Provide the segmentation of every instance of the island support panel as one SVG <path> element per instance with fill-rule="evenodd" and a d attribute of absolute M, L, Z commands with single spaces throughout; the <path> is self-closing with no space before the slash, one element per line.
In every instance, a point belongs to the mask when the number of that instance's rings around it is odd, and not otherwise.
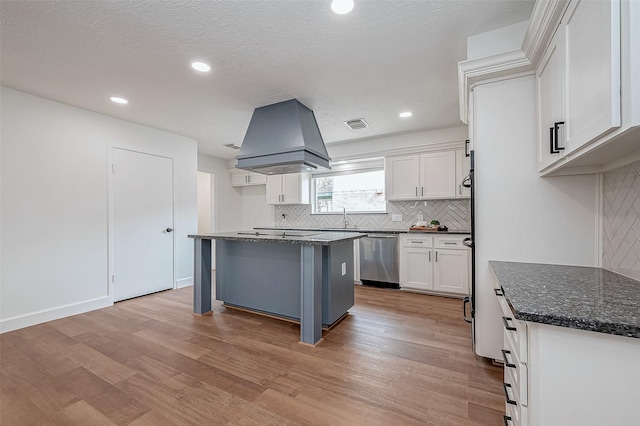
<path fill-rule="evenodd" d="M 300 342 L 303 343 L 313 345 L 317 344 L 322 338 L 322 279 L 323 265 L 322 246 L 308 245 L 301 245 L 301 251 L 302 257 L 301 268 L 302 284 L 300 326 Z"/>
<path fill-rule="evenodd" d="M 211 313 L 212 296 L 211 287 L 212 280 L 211 249 L 212 240 L 197 238 L 194 241 L 195 252 L 194 250 L 194 302 L 193 313 L 197 315 L 206 315 Z"/>

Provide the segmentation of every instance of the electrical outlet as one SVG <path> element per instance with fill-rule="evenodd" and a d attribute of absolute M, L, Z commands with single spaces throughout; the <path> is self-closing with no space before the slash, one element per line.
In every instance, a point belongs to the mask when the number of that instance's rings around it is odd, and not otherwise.
<path fill-rule="evenodd" d="M 346 264 L 345 262 L 344 262 L 341 264 L 342 268 L 342 276 L 346 275 L 346 269 L 347 271 Z"/>
<path fill-rule="evenodd" d="M 422 214 L 418 214 L 420 215 L 417 215 L 417 221 L 423 221 L 424 219 L 423 215 Z"/>
<path fill-rule="evenodd" d="M 402 220 L 402 215 L 400 214 L 392 214 L 392 221 L 395 222 L 401 222 Z"/>

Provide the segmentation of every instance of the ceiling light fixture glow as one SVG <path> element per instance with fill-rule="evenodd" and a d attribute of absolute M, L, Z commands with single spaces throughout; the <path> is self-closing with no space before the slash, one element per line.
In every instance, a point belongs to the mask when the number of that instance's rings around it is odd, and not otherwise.
<path fill-rule="evenodd" d="M 211 67 L 207 64 L 203 62 L 195 61 L 191 63 L 191 65 L 194 70 L 201 72 L 209 72 L 211 69 Z"/>
<path fill-rule="evenodd" d="M 331 4 L 331 7 L 334 13 L 339 14 L 346 14 L 352 11 L 354 7 L 354 1 L 352 0 L 333 0 Z"/>
<path fill-rule="evenodd" d="M 413 115 L 412 112 L 406 111 L 407 112 L 403 112 L 399 114 L 400 117 L 405 118 L 411 117 Z"/>
<path fill-rule="evenodd" d="M 120 104 L 128 104 L 128 100 L 124 98 L 115 96 L 113 96 L 109 98 L 112 102 Z"/>

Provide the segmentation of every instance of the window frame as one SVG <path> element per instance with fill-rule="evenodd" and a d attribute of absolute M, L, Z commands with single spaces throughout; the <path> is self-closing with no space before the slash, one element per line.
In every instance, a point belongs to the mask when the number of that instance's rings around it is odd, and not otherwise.
<path fill-rule="evenodd" d="M 380 171 L 384 172 L 384 158 L 369 158 L 346 164 L 332 164 L 332 169 L 329 171 L 325 171 L 312 173 L 310 182 L 311 188 L 311 215 L 342 215 L 344 212 L 317 212 L 317 198 L 315 178 L 342 176 L 371 172 Z M 345 212 L 348 214 L 388 214 L 386 195 L 385 197 L 384 210 L 373 211 L 369 210 L 364 211 L 348 210 Z M 386 193 L 386 178 L 384 190 Z"/>

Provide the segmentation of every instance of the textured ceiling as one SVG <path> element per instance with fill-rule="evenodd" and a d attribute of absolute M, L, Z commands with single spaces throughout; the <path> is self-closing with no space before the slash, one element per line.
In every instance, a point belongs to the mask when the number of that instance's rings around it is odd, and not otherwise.
<path fill-rule="evenodd" d="M 1 83 L 8 87 L 196 139 L 199 152 L 230 159 L 238 153 L 222 145 L 233 143 L 240 146 L 254 108 L 296 97 L 314 111 L 326 143 L 459 126 L 457 107 L 457 62 L 466 59 L 466 37 L 528 19 L 534 4 L 531 0 L 422 1 L 357 1 L 353 13 L 338 16 L 330 11 L 330 0 L 214 1 L 0 1 Z M 189 67 L 192 60 L 203 60 L 215 67 L 212 73 L 198 74 Z M 362 117 L 371 125 L 366 130 L 352 131 L 342 121 Z M 113 94 L 129 98 L 130 105 L 115 105 L 108 100 Z M 398 113 L 407 109 L 414 112 L 410 119 L 399 119 Z"/>

